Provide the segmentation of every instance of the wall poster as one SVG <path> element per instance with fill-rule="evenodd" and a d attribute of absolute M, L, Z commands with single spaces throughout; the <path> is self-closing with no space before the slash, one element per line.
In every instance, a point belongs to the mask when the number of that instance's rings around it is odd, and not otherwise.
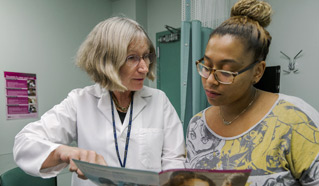
<path fill-rule="evenodd" d="M 6 87 L 7 109 L 7 119 L 15 119 L 30 118 L 34 118 L 38 117 L 38 108 L 36 88 L 36 74 L 25 73 L 11 72 L 4 72 L 5 82 Z"/>

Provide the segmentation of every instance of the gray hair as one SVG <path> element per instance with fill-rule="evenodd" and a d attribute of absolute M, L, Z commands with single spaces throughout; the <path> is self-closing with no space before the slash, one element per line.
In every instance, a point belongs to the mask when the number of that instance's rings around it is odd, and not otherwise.
<path fill-rule="evenodd" d="M 95 27 L 89 34 L 78 50 L 76 58 L 76 63 L 81 69 L 85 70 L 94 82 L 98 83 L 105 88 L 112 91 L 124 91 L 128 89 L 121 83 L 121 81 L 119 74 L 119 70 L 125 63 L 126 58 L 129 45 L 136 40 L 145 39 L 148 41 L 150 53 L 155 53 L 154 47 L 149 37 L 142 27 L 134 20 L 124 17 L 112 17 L 101 22 L 97 25 Z M 155 76 L 155 71 L 156 59 L 153 60 L 149 67 L 149 71 L 147 75 L 148 79 L 154 80 Z"/>

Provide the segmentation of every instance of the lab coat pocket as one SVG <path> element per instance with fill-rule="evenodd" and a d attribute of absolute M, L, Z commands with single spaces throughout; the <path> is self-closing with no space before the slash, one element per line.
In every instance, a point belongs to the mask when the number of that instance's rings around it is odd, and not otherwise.
<path fill-rule="evenodd" d="M 157 169 L 161 170 L 161 159 L 163 142 L 163 138 L 164 134 L 162 129 L 154 128 L 142 128 L 144 129 L 140 129 L 139 133 L 140 149 L 140 160 L 143 165 L 146 169 Z"/>

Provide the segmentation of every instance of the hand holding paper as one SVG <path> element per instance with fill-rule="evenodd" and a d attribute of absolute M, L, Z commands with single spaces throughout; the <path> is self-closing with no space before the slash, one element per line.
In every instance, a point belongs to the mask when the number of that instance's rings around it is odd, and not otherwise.
<path fill-rule="evenodd" d="M 50 167 L 57 165 L 61 163 L 68 163 L 69 165 L 69 169 L 71 172 L 75 172 L 77 173 L 79 178 L 86 179 L 87 179 L 80 169 L 78 169 L 77 165 L 72 161 L 73 159 L 96 164 L 103 165 L 107 165 L 106 162 L 102 156 L 98 154 L 94 151 L 86 150 L 76 147 L 73 147 L 65 145 L 60 145 L 58 148 L 53 151 L 52 152 L 45 161 L 42 166 L 42 169 Z"/>

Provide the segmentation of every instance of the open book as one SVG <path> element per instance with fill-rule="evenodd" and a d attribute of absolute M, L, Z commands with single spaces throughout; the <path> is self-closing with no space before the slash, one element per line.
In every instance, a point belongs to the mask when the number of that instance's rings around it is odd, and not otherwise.
<path fill-rule="evenodd" d="M 104 166 L 81 161 L 77 160 L 73 160 L 78 167 L 84 174 L 87 178 L 99 185 L 116 186 L 171 186 L 199 186 L 197 185 L 206 186 L 223 186 L 226 182 L 230 182 L 230 185 L 232 180 L 236 180 L 236 186 L 244 186 L 250 174 L 250 170 L 214 170 L 192 169 L 175 169 L 158 172 L 132 169 L 117 167 Z"/>

